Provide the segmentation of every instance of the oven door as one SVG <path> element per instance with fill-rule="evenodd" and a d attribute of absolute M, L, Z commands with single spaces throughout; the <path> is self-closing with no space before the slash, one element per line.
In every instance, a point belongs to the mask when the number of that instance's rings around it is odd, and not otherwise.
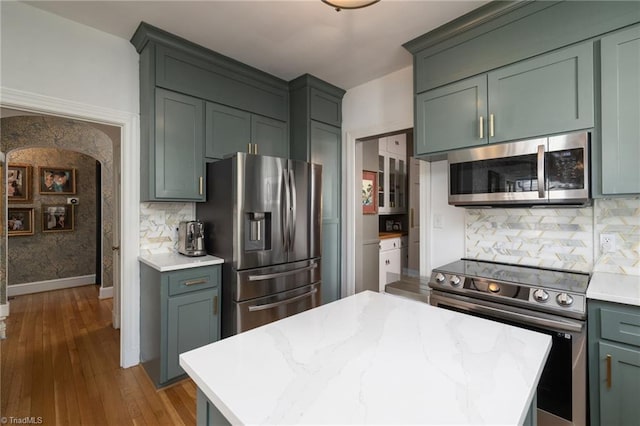
<path fill-rule="evenodd" d="M 429 299 L 431 305 L 476 316 L 543 333 L 552 337 L 552 347 L 537 389 L 538 426 L 555 425 L 585 425 L 587 413 L 586 406 L 587 397 L 586 384 L 586 322 L 514 307 L 433 290 Z"/>

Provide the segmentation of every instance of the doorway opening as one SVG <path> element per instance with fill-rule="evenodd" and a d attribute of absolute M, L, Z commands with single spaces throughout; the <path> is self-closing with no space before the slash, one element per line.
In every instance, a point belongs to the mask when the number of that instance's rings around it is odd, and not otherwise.
<path fill-rule="evenodd" d="M 358 138 L 355 142 L 355 171 L 361 171 L 362 179 L 356 179 L 355 195 L 362 197 L 361 208 L 356 211 L 355 220 L 355 293 L 366 290 L 383 291 L 387 284 L 420 276 L 420 161 L 413 157 L 413 129 L 402 129 L 395 131 Z"/>
<path fill-rule="evenodd" d="M 33 245 L 47 251 L 38 258 L 49 259 L 54 272 L 48 279 L 25 277 L 17 281 L 29 281 L 19 286 L 12 286 L 12 262 L 2 263 L 9 268 L 3 271 L 4 281 L 2 291 L 5 297 L 14 294 L 24 294 L 99 282 L 98 297 L 102 299 L 119 295 L 119 257 L 116 249 L 119 241 L 119 189 L 120 127 L 6 108 L 2 108 L 0 112 L 2 119 L 2 152 L 6 152 L 5 165 L 7 170 L 14 159 L 29 167 L 29 199 L 19 200 L 20 203 L 32 203 L 21 207 L 32 213 L 31 236 L 22 236 L 23 245 Z M 63 172 L 67 179 L 67 187 L 60 192 L 47 193 L 45 174 L 52 175 Z M 115 329 L 120 327 L 120 299 L 116 297 L 113 304 L 112 324 Z M 55 251 L 39 245 L 36 240 L 53 244 L 66 255 L 61 258 L 50 255 Z M 7 239 L 3 239 L 0 252 L 5 259 L 9 256 Z M 86 274 L 68 269 L 84 263 L 86 267 L 82 271 L 96 271 Z M 5 194 L 3 199 L 10 211 L 13 205 Z M 79 263 L 77 255 L 84 252 L 84 261 Z M 4 173 L 0 179 L 9 179 Z M 64 218 L 62 226 L 59 218 Z"/>

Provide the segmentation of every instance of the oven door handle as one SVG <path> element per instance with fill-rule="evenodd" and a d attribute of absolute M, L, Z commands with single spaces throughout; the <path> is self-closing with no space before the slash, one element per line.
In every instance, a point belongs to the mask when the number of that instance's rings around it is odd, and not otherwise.
<path fill-rule="evenodd" d="M 509 320 L 527 325 L 550 328 L 554 330 L 578 333 L 583 331 L 584 325 L 576 321 L 572 321 L 560 319 L 555 319 L 540 317 L 524 313 L 504 309 L 504 307 L 494 307 L 487 304 L 489 302 L 469 302 L 461 300 L 456 297 L 449 296 L 445 297 L 436 295 L 432 292 L 430 297 L 432 302 L 441 303 L 444 305 L 448 305 L 462 309 L 469 312 L 483 314 L 500 319 Z"/>

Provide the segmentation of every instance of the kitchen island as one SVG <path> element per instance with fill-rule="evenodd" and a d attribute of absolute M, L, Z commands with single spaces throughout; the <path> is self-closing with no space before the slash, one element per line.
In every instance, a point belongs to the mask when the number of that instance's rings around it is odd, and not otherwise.
<path fill-rule="evenodd" d="M 198 386 L 198 424 L 222 421 L 237 424 L 488 424 L 514 425 L 528 423 L 538 381 L 551 346 L 551 338 L 546 335 L 438 308 L 416 301 L 366 291 L 185 353 L 180 356 L 180 364 Z"/>

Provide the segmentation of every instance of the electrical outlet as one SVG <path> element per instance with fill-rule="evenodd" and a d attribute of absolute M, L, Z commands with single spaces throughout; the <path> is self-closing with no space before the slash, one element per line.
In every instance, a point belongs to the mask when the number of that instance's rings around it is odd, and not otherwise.
<path fill-rule="evenodd" d="M 603 253 L 613 252 L 616 251 L 616 238 L 615 234 L 600 234 L 600 251 Z"/>

